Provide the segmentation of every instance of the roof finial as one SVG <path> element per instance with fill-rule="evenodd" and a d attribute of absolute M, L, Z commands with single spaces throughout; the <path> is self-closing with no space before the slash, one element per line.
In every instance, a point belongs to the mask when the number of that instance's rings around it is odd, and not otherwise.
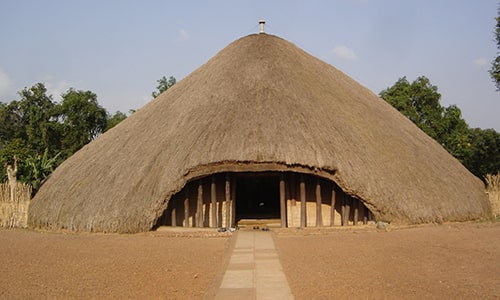
<path fill-rule="evenodd" d="M 264 30 L 265 20 L 261 20 L 259 21 L 260 27 L 260 33 L 264 33 Z"/>

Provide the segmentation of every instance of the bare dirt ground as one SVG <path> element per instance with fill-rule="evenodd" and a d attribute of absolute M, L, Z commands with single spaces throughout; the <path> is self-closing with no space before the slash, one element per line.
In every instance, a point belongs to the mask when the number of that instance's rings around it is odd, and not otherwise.
<path fill-rule="evenodd" d="M 450 224 L 407 228 L 385 231 L 370 229 L 338 230 L 334 232 L 317 230 L 303 233 L 284 232 L 275 236 L 277 246 L 281 262 L 293 293 L 297 299 L 500 299 L 500 223 L 487 223 Z"/>
<path fill-rule="evenodd" d="M 37 232 L 29 230 L 1 230 L 0 235 L 0 299 L 181 299 L 202 299 L 217 273 L 222 272 L 223 258 L 229 245 L 229 237 L 206 237 L 202 235 L 175 237 L 168 233 L 156 232 L 129 235 L 107 234 L 72 234 Z"/>
<path fill-rule="evenodd" d="M 298 299 L 500 299 L 500 222 L 484 223 L 450 224 L 409 228 L 389 228 L 389 231 L 376 230 L 374 226 L 352 229 L 298 229 L 275 230 L 273 234 L 283 267 L 294 295 Z M 217 288 L 230 252 L 232 239 L 219 234 L 193 233 L 153 232 L 132 235 L 51 233 L 26 230 L 0 230 L 0 299 L 27 299 L 40 298 L 63 299 L 69 298 L 202 299 L 207 291 Z"/>

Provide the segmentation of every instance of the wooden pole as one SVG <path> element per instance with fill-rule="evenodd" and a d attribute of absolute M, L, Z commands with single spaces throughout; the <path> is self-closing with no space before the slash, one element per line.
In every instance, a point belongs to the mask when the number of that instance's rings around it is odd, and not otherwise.
<path fill-rule="evenodd" d="M 290 223 L 291 225 L 290 210 L 290 206 L 292 195 L 291 197 L 291 192 L 290 188 L 291 184 L 291 174 L 289 173 L 285 173 L 285 211 L 286 227 L 289 227 Z"/>
<path fill-rule="evenodd" d="M 341 226 L 345 226 L 345 197 L 343 193 L 342 192 L 341 201 Z"/>
<path fill-rule="evenodd" d="M 188 227 L 190 226 L 189 221 L 189 188 L 187 184 L 186 187 L 186 191 L 184 201 L 184 227 Z"/>
<path fill-rule="evenodd" d="M 345 222 L 344 220 L 345 226 L 348 226 L 349 224 L 350 211 L 352 203 L 352 198 L 350 196 L 346 196 L 345 199 Z"/>
<path fill-rule="evenodd" d="M 225 215 L 226 223 L 225 221 L 226 228 L 230 228 L 230 195 L 231 190 L 229 174 L 226 174 L 225 185 Z"/>
<path fill-rule="evenodd" d="M 216 195 L 216 179 L 215 175 L 212 175 L 211 188 L 211 210 L 210 208 L 211 213 L 211 217 L 212 221 L 211 223 L 214 228 L 218 227 L 217 220 L 217 214 Z"/>
<path fill-rule="evenodd" d="M 365 205 L 364 207 L 364 213 L 363 220 L 363 224 L 366 225 L 368 221 L 368 216 L 369 212 L 367 207 Z"/>
<path fill-rule="evenodd" d="M 354 199 L 353 197 L 353 201 L 355 201 L 355 203 L 353 203 L 354 208 L 353 223 L 355 225 L 359 224 L 358 223 L 359 211 L 359 207 L 360 203 L 359 199 Z"/>
<path fill-rule="evenodd" d="M 296 226 L 295 212 L 297 209 L 296 204 L 298 196 L 297 198 L 296 178 L 296 174 L 291 172 L 290 177 L 290 185 L 289 183 L 290 189 L 290 199 L 291 197 L 290 205 L 288 213 L 290 217 L 290 221 L 289 221 L 288 225 L 292 226 Z"/>
<path fill-rule="evenodd" d="M 236 213 L 236 179 L 234 178 L 232 178 L 231 183 L 232 188 L 231 191 L 231 223 L 230 221 L 231 227 L 236 227 L 236 217 L 235 219 Z"/>
<path fill-rule="evenodd" d="M 302 228 L 306 227 L 307 223 L 306 216 L 307 218 L 306 207 L 306 189 L 304 175 L 301 174 L 300 179 L 300 194 L 301 206 L 301 210 L 300 227 Z"/>
<path fill-rule="evenodd" d="M 290 177 L 291 177 L 290 186 L 291 201 L 291 205 L 293 208 L 296 204 L 297 197 L 296 186 L 296 182 L 295 175 L 293 172 Z"/>
<path fill-rule="evenodd" d="M 280 211 L 281 227 L 284 228 L 286 227 L 286 203 L 285 186 L 285 182 L 284 175 L 282 174 L 280 174 L 280 181 L 279 185 L 280 193 Z"/>
<path fill-rule="evenodd" d="M 196 214 L 196 227 L 203 227 L 203 212 L 202 214 L 203 206 L 203 186 L 201 178 L 198 183 L 197 205 Z"/>
<path fill-rule="evenodd" d="M 172 197 L 170 201 L 171 201 L 172 210 L 171 213 L 171 226 L 175 227 L 176 226 L 176 198 L 174 197 Z"/>
<path fill-rule="evenodd" d="M 321 186 L 321 182 L 319 178 L 318 179 L 317 177 L 315 194 L 316 198 L 316 227 L 318 227 L 322 226 L 322 203 Z"/>
<path fill-rule="evenodd" d="M 336 195 L 335 184 L 332 184 L 332 187 L 331 192 L 332 192 L 331 197 L 331 201 L 330 218 L 330 226 L 334 226 L 335 220 L 335 209 Z"/>

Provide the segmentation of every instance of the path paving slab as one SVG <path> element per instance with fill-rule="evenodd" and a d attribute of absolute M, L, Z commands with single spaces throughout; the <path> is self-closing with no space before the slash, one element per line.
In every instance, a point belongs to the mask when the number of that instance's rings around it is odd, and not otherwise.
<path fill-rule="evenodd" d="M 225 273 L 215 299 L 222 300 L 231 299 L 284 299 L 282 300 L 294 299 L 284 273 L 270 232 L 259 231 L 255 230 L 241 230 L 237 233 L 235 246 L 231 255 L 228 266 Z"/>

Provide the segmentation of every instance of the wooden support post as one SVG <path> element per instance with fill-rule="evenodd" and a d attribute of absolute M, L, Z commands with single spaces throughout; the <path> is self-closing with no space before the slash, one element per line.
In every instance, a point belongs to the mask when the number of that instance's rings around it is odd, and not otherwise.
<path fill-rule="evenodd" d="M 291 207 L 290 207 L 292 195 L 291 197 L 291 177 L 290 173 L 285 173 L 285 211 L 286 227 L 289 227 L 292 223 L 290 216 L 291 214 Z"/>
<path fill-rule="evenodd" d="M 230 221 L 231 227 L 236 227 L 236 217 L 235 219 L 236 211 L 236 179 L 234 178 L 232 178 L 231 183 L 231 188 L 232 186 L 231 193 L 231 223 Z"/>
<path fill-rule="evenodd" d="M 352 204 L 352 198 L 350 196 L 346 196 L 345 199 L 345 220 L 344 222 L 346 227 L 347 225 L 348 227 L 349 223 L 350 212 Z"/>
<path fill-rule="evenodd" d="M 190 213 L 189 206 L 189 188 L 186 184 L 185 190 L 186 188 L 186 191 L 184 201 L 184 227 L 188 227 L 190 226 L 189 221 L 189 211 Z"/>
<path fill-rule="evenodd" d="M 369 211 L 367 207 L 365 206 L 364 205 L 364 210 L 363 223 L 365 226 L 368 222 L 368 217 Z"/>
<path fill-rule="evenodd" d="M 301 208 L 300 227 L 302 228 L 306 227 L 307 223 L 307 219 L 306 221 L 307 216 L 306 209 L 307 209 L 306 202 L 306 189 L 304 175 L 301 174 L 300 179 L 300 194 Z"/>
<path fill-rule="evenodd" d="M 285 186 L 285 182 L 284 175 L 282 174 L 280 174 L 280 181 L 279 185 L 280 193 L 280 211 L 281 227 L 284 228 L 286 227 L 286 203 Z"/>
<path fill-rule="evenodd" d="M 171 203 L 172 204 L 170 204 L 172 208 L 171 215 L 171 226 L 175 227 L 176 226 L 176 202 L 177 202 L 175 197 L 173 197 L 170 199 Z"/>
<path fill-rule="evenodd" d="M 287 213 L 289 214 L 289 221 L 288 225 L 291 226 L 297 226 L 297 221 L 295 216 L 295 212 L 297 211 L 296 203 L 298 198 L 297 195 L 296 174 L 291 172 L 290 177 L 290 184 L 289 182 L 290 190 L 290 199 L 291 197 L 289 209 Z"/>
<path fill-rule="evenodd" d="M 330 226 L 334 226 L 335 220 L 335 209 L 336 195 L 335 184 L 332 184 L 332 187 L 331 192 L 332 192 L 331 197 L 331 201 L 330 218 Z"/>
<path fill-rule="evenodd" d="M 210 209 L 211 215 L 211 227 L 217 228 L 218 227 L 217 220 L 217 214 L 216 195 L 216 179 L 215 175 L 212 175 L 211 186 L 211 205 Z"/>
<path fill-rule="evenodd" d="M 294 173 L 292 173 L 290 177 L 290 187 L 291 205 L 293 208 L 296 204 L 296 201 L 298 197 L 297 198 L 296 185 L 296 178 Z"/>
<path fill-rule="evenodd" d="M 230 191 L 231 193 L 230 179 L 228 174 L 226 174 L 225 185 L 225 215 L 226 223 L 225 221 L 226 228 L 230 228 Z"/>
<path fill-rule="evenodd" d="M 316 198 L 316 227 L 318 227 L 322 226 L 322 204 L 321 185 L 321 180 L 318 178 L 317 178 L 315 194 Z"/>
<path fill-rule="evenodd" d="M 346 199 L 345 194 L 342 193 L 341 200 L 341 226 L 345 226 L 345 219 L 346 203 Z"/>
<path fill-rule="evenodd" d="M 357 225 L 358 223 L 359 211 L 359 207 L 360 201 L 358 199 L 354 199 L 353 197 L 354 214 L 353 215 L 353 225 Z"/>
<path fill-rule="evenodd" d="M 195 217 L 196 215 L 196 227 L 203 227 L 203 211 L 202 213 L 203 207 L 203 183 L 201 179 L 200 179 L 198 183 L 197 205 L 196 212 Z"/>

